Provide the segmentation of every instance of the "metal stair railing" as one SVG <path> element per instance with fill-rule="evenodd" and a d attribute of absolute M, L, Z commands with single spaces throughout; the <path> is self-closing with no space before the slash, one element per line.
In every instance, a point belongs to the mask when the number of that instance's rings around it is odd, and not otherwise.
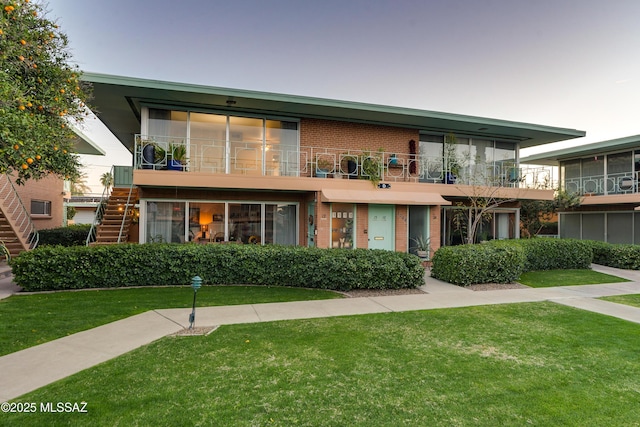
<path fill-rule="evenodd" d="M 131 198 L 134 186 L 131 182 L 128 195 L 126 203 L 124 209 L 123 217 L 122 219 L 117 242 L 121 243 L 124 227 L 128 216 L 134 214 L 134 210 L 131 206 Z"/>
<path fill-rule="evenodd" d="M 2 209 L 5 215 L 16 228 L 14 231 L 18 236 L 21 241 L 26 243 L 26 249 L 33 249 L 38 246 L 39 239 L 39 235 L 31 219 L 30 214 L 24 205 L 9 175 L 5 173 L 0 175 L 0 198 L 2 201 Z"/>
<path fill-rule="evenodd" d="M 110 195 L 111 186 L 107 184 L 104 188 L 93 219 L 91 227 L 87 236 L 86 242 L 86 246 L 88 246 L 92 243 L 96 241 L 97 235 L 97 227 L 102 221 Z M 112 177 L 113 176 L 114 170 L 113 165 L 110 171 Z"/>

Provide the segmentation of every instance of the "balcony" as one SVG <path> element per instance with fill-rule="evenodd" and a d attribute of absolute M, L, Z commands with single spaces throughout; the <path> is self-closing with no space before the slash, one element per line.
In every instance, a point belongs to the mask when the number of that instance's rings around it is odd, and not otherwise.
<path fill-rule="evenodd" d="M 512 160 L 487 163 L 457 161 L 456 165 L 440 156 L 431 156 L 419 154 L 361 150 L 349 150 L 338 148 L 299 146 L 292 144 L 246 141 L 240 141 L 184 139 L 136 135 L 134 156 L 134 169 L 165 170 L 232 175 L 365 179 L 392 182 L 428 183 L 548 189 L 553 188 L 554 182 L 551 167 L 521 167 Z"/>
<path fill-rule="evenodd" d="M 628 172 L 576 177 L 574 178 L 565 178 L 563 184 L 566 191 L 583 195 L 616 195 L 633 194 L 638 192 L 640 176 L 640 172 L 632 172 Z"/>

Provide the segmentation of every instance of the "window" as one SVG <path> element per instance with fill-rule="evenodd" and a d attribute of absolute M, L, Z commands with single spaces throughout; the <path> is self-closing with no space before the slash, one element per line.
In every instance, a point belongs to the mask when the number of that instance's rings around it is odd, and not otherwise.
<path fill-rule="evenodd" d="M 31 215 L 44 215 L 51 216 L 51 201 L 31 200 Z"/>
<path fill-rule="evenodd" d="M 189 170 L 262 176 L 262 175 L 295 176 L 300 172 L 298 121 L 272 120 L 260 117 L 245 117 L 220 114 L 177 111 L 148 108 L 148 117 L 142 124 L 142 130 L 155 145 L 155 164 L 160 168 L 166 165 L 172 146 L 185 145 Z M 161 150 L 165 151 L 164 158 Z"/>

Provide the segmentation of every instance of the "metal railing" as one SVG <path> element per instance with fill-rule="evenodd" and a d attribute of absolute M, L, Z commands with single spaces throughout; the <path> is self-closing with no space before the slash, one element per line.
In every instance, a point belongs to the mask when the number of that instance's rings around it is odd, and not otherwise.
<path fill-rule="evenodd" d="M 89 232 L 87 236 L 86 243 L 87 246 L 96 241 L 97 235 L 97 227 L 101 224 L 104 214 L 106 210 L 107 204 L 110 194 L 111 186 L 105 186 L 99 200 Z M 111 176 L 113 176 L 115 166 L 112 166 L 110 172 Z"/>
<path fill-rule="evenodd" d="M 33 249 L 38 246 L 39 239 L 39 235 L 31 219 L 30 214 L 24 205 L 13 183 L 8 174 L 0 174 L 0 200 L 2 200 L 3 212 L 9 218 L 16 228 L 14 231 L 18 234 L 26 244 L 28 249 Z"/>
<path fill-rule="evenodd" d="M 630 172 L 619 173 L 603 174 L 564 179 L 563 183 L 563 187 L 566 191 L 583 195 L 605 195 L 628 194 L 636 194 L 639 190 L 640 172 Z"/>
<path fill-rule="evenodd" d="M 551 167 L 521 167 L 512 159 L 492 162 L 458 161 L 449 161 L 441 156 L 368 150 L 360 150 L 326 147 L 299 146 L 258 141 L 232 141 L 209 139 L 185 139 L 155 136 L 136 135 L 134 154 L 134 169 L 140 169 L 206 172 L 217 174 L 236 174 L 264 176 L 320 177 L 377 179 L 389 182 L 396 181 L 517 187 L 524 188 L 551 188 L 557 184 Z"/>

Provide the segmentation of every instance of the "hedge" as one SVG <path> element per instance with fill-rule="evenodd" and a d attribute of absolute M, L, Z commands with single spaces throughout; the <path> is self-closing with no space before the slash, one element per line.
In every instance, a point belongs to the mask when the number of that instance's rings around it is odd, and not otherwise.
<path fill-rule="evenodd" d="M 640 270 L 640 245 L 626 244 L 614 244 L 598 241 L 584 241 L 591 246 L 593 253 L 593 262 L 597 264 L 603 265 L 616 268 L 635 270 Z"/>
<path fill-rule="evenodd" d="M 482 283 L 510 283 L 516 281 L 523 272 L 535 270 L 566 269 L 589 269 L 592 261 L 592 245 L 585 241 L 569 239 L 537 238 L 522 240 L 497 240 L 482 244 L 441 247 L 434 255 L 431 276 L 455 284 L 465 286 Z"/>
<path fill-rule="evenodd" d="M 81 246 L 86 244 L 86 240 L 90 230 L 91 226 L 90 224 L 80 224 L 71 226 L 40 230 L 38 231 L 39 237 L 39 246 L 45 246 L 49 245 L 53 246 L 57 245 L 66 246 Z"/>
<path fill-rule="evenodd" d="M 553 269 L 589 269 L 592 261 L 592 252 L 591 245 L 585 241 L 572 239 L 542 238 L 529 239 L 511 240 L 506 242 L 519 245 L 523 247 L 526 257 L 524 271 L 552 270 Z"/>
<path fill-rule="evenodd" d="M 433 256 L 431 276 L 458 285 L 465 286 L 480 283 L 510 283 L 518 279 L 523 270 L 525 262 L 525 256 L 523 248 L 517 245 L 475 244 L 466 244 L 468 245 L 440 247 Z"/>
<path fill-rule="evenodd" d="M 15 282 L 27 291 L 33 291 L 134 286 L 189 285 L 193 276 L 199 275 L 205 284 L 233 284 L 274 285 L 341 290 L 364 288 L 377 289 L 415 288 L 424 284 L 424 271 L 419 258 L 411 254 L 379 250 L 355 249 L 325 249 L 269 245 L 265 246 L 228 244 L 210 245 L 154 243 L 150 244 L 125 244 L 106 246 L 42 247 L 23 253 L 11 261 Z"/>

